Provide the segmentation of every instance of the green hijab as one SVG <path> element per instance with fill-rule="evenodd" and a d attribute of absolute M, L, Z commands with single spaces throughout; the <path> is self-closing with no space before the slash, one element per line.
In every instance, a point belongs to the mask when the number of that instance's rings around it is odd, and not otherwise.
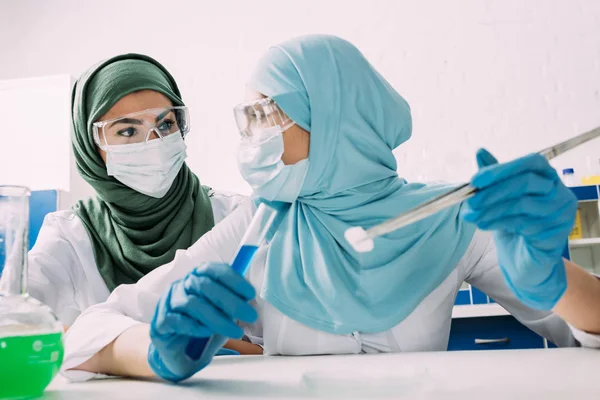
<path fill-rule="evenodd" d="M 110 290 L 124 283 L 134 283 L 154 269 L 173 260 L 176 250 L 187 248 L 215 225 L 209 195 L 209 188 L 202 187 L 197 177 L 184 164 L 166 195 L 158 199 L 137 192 L 107 174 L 106 168 L 93 138 L 92 124 L 109 110 L 118 100 L 131 93 L 142 90 L 152 90 L 162 93 L 172 101 L 174 106 L 184 106 L 177 84 L 167 70 L 153 58 L 137 54 L 125 54 L 103 61 L 92 67 L 79 78 L 74 87 L 72 97 L 73 149 L 78 172 L 96 191 L 96 197 L 80 201 L 72 208 L 81 219 L 90 238 L 98 270 Z"/>

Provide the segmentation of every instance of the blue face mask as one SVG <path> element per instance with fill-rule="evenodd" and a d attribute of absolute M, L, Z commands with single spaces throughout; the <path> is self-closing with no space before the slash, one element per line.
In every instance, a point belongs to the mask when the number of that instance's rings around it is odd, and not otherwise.
<path fill-rule="evenodd" d="M 308 159 L 304 159 L 293 165 L 285 165 L 281 159 L 284 149 L 281 127 L 276 126 L 264 130 L 261 134 L 256 137 L 243 139 L 238 150 L 238 167 L 244 179 L 252 188 L 257 195 L 268 200 L 292 203 L 297 199 L 307 175 L 309 164 Z"/>

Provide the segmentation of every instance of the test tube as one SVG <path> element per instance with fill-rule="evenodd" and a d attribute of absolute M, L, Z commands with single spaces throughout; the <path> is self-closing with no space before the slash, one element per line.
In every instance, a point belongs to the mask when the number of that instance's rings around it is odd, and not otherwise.
<path fill-rule="evenodd" d="M 264 240 L 267 233 L 272 227 L 278 212 L 277 205 L 268 205 L 262 202 L 258 207 L 256 212 L 242 239 L 237 251 L 230 264 L 233 269 L 241 275 L 245 275 L 257 250 Z M 199 360 L 205 350 L 213 353 L 207 361 L 208 363 L 212 357 L 226 342 L 227 338 L 223 336 L 214 334 L 208 338 L 194 338 L 190 340 L 186 348 L 186 355 L 195 360 Z"/>
<path fill-rule="evenodd" d="M 242 239 L 239 247 L 230 264 L 233 269 L 241 275 L 245 275 L 250 265 L 254 255 L 263 241 L 267 233 L 271 227 L 277 215 L 276 209 L 262 202 L 258 208 Z"/>

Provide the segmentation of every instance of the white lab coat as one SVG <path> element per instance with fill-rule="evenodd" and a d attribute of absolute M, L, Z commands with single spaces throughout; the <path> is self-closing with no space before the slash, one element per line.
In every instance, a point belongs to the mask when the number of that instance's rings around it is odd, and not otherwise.
<path fill-rule="evenodd" d="M 80 218 L 71 209 L 49 213 L 45 218 L 35 245 L 28 255 L 28 291 L 30 295 L 51 307 L 63 324 L 70 326 L 82 311 L 96 304 L 106 301 L 110 292 L 98 271 L 90 239 Z M 238 195 L 211 191 L 210 197 L 215 223 L 219 222 L 232 212 L 246 197 Z"/>
<path fill-rule="evenodd" d="M 505 284 L 498 265 L 494 243 L 489 233 L 477 232 L 465 254 L 449 277 L 438 287 L 402 322 L 388 331 L 375 334 L 354 333 L 347 335 L 335 335 L 314 330 L 287 317 L 258 296 L 254 303 L 260 317 L 255 324 L 244 327 L 245 333 L 253 342 L 263 345 L 266 355 L 344 354 L 411 351 L 442 351 L 447 348 L 454 299 L 462 283 L 466 281 L 492 297 L 525 325 L 560 346 L 573 346 L 600 347 L 600 335 L 592 335 L 571 327 L 552 312 L 532 310 L 519 302 Z M 173 281 L 181 278 L 203 261 L 226 262 L 230 261 L 255 210 L 254 204 L 249 200 L 187 250 L 178 252 L 173 262 L 155 270 L 133 285 L 122 285 L 113 292 L 107 302 L 88 309 L 79 317 L 66 334 L 66 350 L 62 374 L 73 380 L 87 380 L 97 375 L 92 373 L 71 370 L 87 360 L 127 329 L 141 322 L 149 324 L 154 313 L 157 302 Z M 259 293 L 262 287 L 267 247 L 267 243 L 258 250 L 247 277 Z"/>

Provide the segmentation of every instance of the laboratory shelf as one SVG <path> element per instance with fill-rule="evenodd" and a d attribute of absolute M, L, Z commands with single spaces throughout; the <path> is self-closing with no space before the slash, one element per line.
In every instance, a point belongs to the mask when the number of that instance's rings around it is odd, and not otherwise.
<path fill-rule="evenodd" d="M 569 240 L 568 244 L 570 248 L 582 247 L 600 244 L 600 237 L 596 238 L 591 238 L 577 239 Z"/>
<path fill-rule="evenodd" d="M 484 317 L 499 316 L 510 315 L 508 311 L 498 304 L 496 303 L 489 303 L 487 304 L 483 304 L 461 305 L 454 306 L 452 312 L 452 318 L 467 318 Z"/>
<path fill-rule="evenodd" d="M 599 186 L 579 186 L 575 187 L 570 188 L 575 195 L 579 201 L 594 201 L 599 199 Z"/>

